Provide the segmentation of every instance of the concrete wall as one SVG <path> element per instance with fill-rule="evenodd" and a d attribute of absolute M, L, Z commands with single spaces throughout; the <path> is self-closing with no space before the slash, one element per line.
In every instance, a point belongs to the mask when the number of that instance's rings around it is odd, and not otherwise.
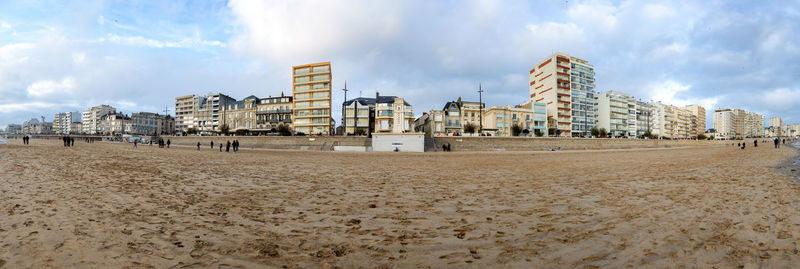
<path fill-rule="evenodd" d="M 397 149 L 402 152 L 424 152 L 424 136 L 423 132 L 418 134 L 373 134 L 372 145 L 374 151 L 393 151 Z"/>
<path fill-rule="evenodd" d="M 730 141 L 690 140 L 655 140 L 633 139 L 608 139 L 586 138 L 550 138 L 544 137 L 540 138 L 520 137 L 436 137 L 434 140 L 440 152 L 443 144 L 450 144 L 453 151 L 538 151 L 559 148 L 566 150 L 607 149 L 646 148 L 669 147 L 707 145 L 717 145 L 730 144 Z"/>
<path fill-rule="evenodd" d="M 281 149 L 304 150 L 323 150 L 328 151 L 333 149 L 333 146 L 356 146 L 367 147 L 371 146 L 371 139 L 361 136 L 362 137 L 323 136 L 319 137 L 311 136 L 165 136 L 164 139 L 169 139 L 172 144 L 177 145 L 186 145 L 195 146 L 199 141 L 203 147 L 209 147 L 210 141 L 214 141 L 216 147 L 218 147 L 218 143 L 225 143 L 228 141 L 239 140 L 241 149 Z"/>

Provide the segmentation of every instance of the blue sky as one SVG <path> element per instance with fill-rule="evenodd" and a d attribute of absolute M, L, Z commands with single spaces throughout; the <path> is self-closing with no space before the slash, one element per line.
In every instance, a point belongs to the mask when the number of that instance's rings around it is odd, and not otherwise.
<path fill-rule="evenodd" d="M 478 82 L 485 88 L 484 99 L 488 106 L 521 104 L 528 97 L 528 69 L 556 50 L 587 59 L 596 67 L 597 91 L 618 90 L 646 100 L 656 100 L 677 105 L 702 104 L 708 109 L 709 129 L 712 109 L 720 107 L 742 108 L 770 116 L 782 116 L 785 122 L 800 122 L 800 57 L 800 4 L 795 1 L 496 1 L 469 0 L 461 1 L 370 1 L 366 0 L 292 1 L 0 1 L 0 126 L 44 115 L 49 122 L 57 112 L 83 110 L 94 105 L 109 104 L 126 113 L 174 109 L 174 97 L 194 93 L 222 92 L 239 99 L 252 94 L 261 97 L 290 94 L 292 65 L 323 61 L 332 61 L 334 104 L 340 104 L 345 79 L 352 95 L 374 96 L 375 92 L 406 97 L 418 115 L 459 97 L 476 101 Z M 338 119 L 341 112 L 334 106 L 334 117 Z"/>

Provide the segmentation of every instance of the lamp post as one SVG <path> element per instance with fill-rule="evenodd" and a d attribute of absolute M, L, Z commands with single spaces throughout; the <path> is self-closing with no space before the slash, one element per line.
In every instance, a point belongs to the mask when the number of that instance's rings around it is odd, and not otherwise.
<path fill-rule="evenodd" d="M 482 92 L 483 92 L 481 83 L 479 83 L 479 92 L 478 90 L 479 96 L 479 134 L 482 134 L 482 111 L 483 107 L 482 98 Z"/>
<path fill-rule="evenodd" d="M 344 93 L 344 101 L 342 107 L 342 117 L 343 135 L 346 136 L 347 136 L 346 124 L 346 109 L 345 104 L 347 101 L 347 92 L 348 90 L 346 86 L 346 80 L 344 84 L 345 85 L 344 89 L 342 89 Z"/>

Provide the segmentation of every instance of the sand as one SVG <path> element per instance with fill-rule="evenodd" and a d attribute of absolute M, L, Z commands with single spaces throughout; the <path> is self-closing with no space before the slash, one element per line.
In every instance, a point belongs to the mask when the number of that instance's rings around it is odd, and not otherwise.
<path fill-rule="evenodd" d="M 201 152 L 188 147 L 165 149 L 141 145 L 137 150 L 126 144 L 76 142 L 75 148 L 64 148 L 59 141 L 33 140 L 31 146 L 22 146 L 19 139 L 0 146 L 0 267 L 17 268 L 123 268 L 446 268 L 614 268 L 629 267 L 776 268 L 800 265 L 800 187 L 778 166 L 797 152 L 787 147 L 778 150 L 765 146 L 740 150 L 730 146 L 629 150 L 542 152 L 438 153 L 353 153 L 249 150 L 224 154 L 204 146 Z"/>

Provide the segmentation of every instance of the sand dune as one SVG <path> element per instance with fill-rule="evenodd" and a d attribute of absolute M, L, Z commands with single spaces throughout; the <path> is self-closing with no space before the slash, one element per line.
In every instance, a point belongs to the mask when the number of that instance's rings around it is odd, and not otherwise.
<path fill-rule="evenodd" d="M 75 148 L 63 148 L 58 141 L 33 140 L 31 147 L 14 140 L 0 148 L 0 267 L 17 268 L 65 267 L 204 268 L 446 268 L 570 268 L 673 267 L 764 268 L 793 267 L 800 263 L 800 188 L 776 168 L 781 161 L 795 155 L 794 149 L 750 148 L 744 151 L 724 146 L 688 148 L 578 152 L 402 153 L 349 153 L 245 150 L 235 154 L 204 148 L 200 151 L 188 148 L 163 149 L 142 145 L 136 150 L 130 145 L 76 142 Z"/>

